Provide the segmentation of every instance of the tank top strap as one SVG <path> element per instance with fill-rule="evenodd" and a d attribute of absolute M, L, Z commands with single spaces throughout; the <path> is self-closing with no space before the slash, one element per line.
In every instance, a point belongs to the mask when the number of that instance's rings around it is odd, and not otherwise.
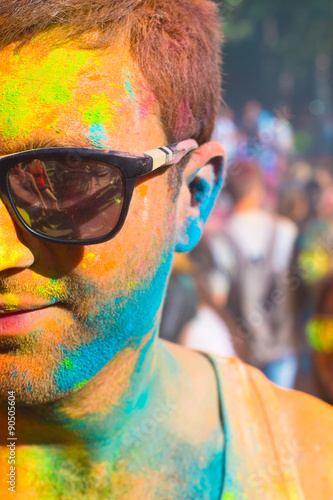
<path fill-rule="evenodd" d="M 300 451 L 282 412 L 274 387 L 261 372 L 244 364 L 236 358 L 220 358 L 208 355 L 214 367 L 216 373 L 220 396 L 220 403 L 225 435 L 225 463 L 223 492 L 221 500 L 252 500 L 256 499 L 275 500 L 305 500 L 300 483 L 296 463 L 297 457 Z"/>

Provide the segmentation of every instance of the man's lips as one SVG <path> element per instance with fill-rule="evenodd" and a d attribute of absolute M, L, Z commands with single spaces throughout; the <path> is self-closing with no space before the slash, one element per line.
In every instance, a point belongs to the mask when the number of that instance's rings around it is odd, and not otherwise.
<path fill-rule="evenodd" d="M 16 335 L 26 335 L 34 331 L 38 330 L 39 324 L 41 327 L 41 322 L 49 316 L 50 312 L 50 308 L 55 305 L 53 304 L 14 307 L 9 308 L 0 303 L 0 337 Z"/>

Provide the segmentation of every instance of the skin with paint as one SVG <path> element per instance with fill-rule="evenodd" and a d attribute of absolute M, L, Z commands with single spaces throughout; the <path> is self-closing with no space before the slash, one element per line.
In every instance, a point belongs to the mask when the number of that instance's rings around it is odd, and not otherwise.
<path fill-rule="evenodd" d="M 70 247 L 40 242 L 17 227 L 4 205 L 0 207 L 1 249 L 0 386 L 1 399 L 6 401 L 8 389 L 16 393 L 17 478 L 15 498 L 63 499 L 76 498 L 192 498 L 197 496 L 218 498 L 222 480 L 223 436 L 216 393 L 207 394 L 204 384 L 217 385 L 210 364 L 203 356 L 168 347 L 156 340 L 162 301 L 175 247 L 184 249 L 195 244 L 221 182 L 221 176 L 215 179 L 209 159 L 224 153 L 220 146 L 212 142 L 194 152 L 186 168 L 180 195 L 175 198 L 168 171 L 148 176 L 138 182 L 124 228 L 112 241 L 92 247 Z M 44 36 L 16 52 L 14 47 L 7 48 L 0 55 L 0 134 L 1 155 L 38 147 L 65 145 L 121 150 L 135 153 L 166 145 L 165 135 L 159 123 L 158 105 L 123 43 L 106 51 L 81 50 L 74 44 L 51 49 Z M 190 184 L 205 187 L 206 198 L 197 202 L 190 191 Z M 4 447 L 1 454 L 1 470 L 6 470 L 8 450 Z M 7 485 L 1 482 L 1 498 L 11 498 Z M 5 429 L 7 416 L 3 411 L 1 429 Z M 204 396 L 199 405 L 198 392 Z M 196 393 L 189 390 L 194 382 Z"/>
<path fill-rule="evenodd" d="M 0 416 L 1 447 L 0 453 L 0 491 L 1 498 L 54 500 L 145 499 L 220 499 L 222 492 L 225 444 L 216 376 L 206 356 L 159 342 L 157 335 L 164 293 L 175 250 L 186 251 L 196 245 L 221 183 L 222 171 L 218 175 L 212 159 L 224 153 L 220 145 L 209 142 L 194 151 L 184 169 L 179 195 L 175 196 L 167 169 L 141 179 L 137 184 L 127 219 L 121 232 L 111 241 L 92 247 L 69 247 L 42 242 L 25 233 L 15 222 L 2 202 L 0 206 L 0 395 L 3 404 Z M 52 49 L 45 34 L 17 51 L 11 46 L 0 52 L 0 154 L 4 155 L 31 148 L 61 145 L 116 149 L 136 153 L 166 145 L 166 138 L 160 123 L 158 106 L 124 42 L 104 51 L 83 50 L 73 43 Z M 282 390 L 279 398 L 286 411 L 286 417 L 304 451 L 298 464 L 307 498 L 320 498 L 325 486 L 309 480 L 310 463 L 315 478 L 320 476 L 320 467 L 312 464 L 312 437 L 303 433 L 307 412 L 307 399 L 292 398 Z M 7 490 L 6 476 L 9 472 L 7 438 L 7 402 L 8 390 L 16 393 L 16 493 Z M 332 453 L 321 451 L 321 466 L 333 463 Z M 329 415 L 320 427 L 327 442 Z M 241 388 L 234 386 L 234 400 L 243 398 Z M 235 500 L 238 496 L 225 490 L 223 500 Z"/>

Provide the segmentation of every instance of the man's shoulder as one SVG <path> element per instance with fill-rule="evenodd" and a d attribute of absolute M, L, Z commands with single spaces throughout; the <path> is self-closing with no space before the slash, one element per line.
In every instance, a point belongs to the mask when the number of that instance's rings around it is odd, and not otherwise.
<path fill-rule="evenodd" d="M 243 397 L 244 401 L 249 400 L 249 404 L 253 404 L 253 400 L 258 396 L 260 403 L 257 407 L 258 412 L 254 414 L 258 420 L 260 411 L 269 428 L 267 430 L 272 437 L 272 446 L 279 448 L 279 459 L 283 468 L 290 471 L 296 466 L 301 486 L 306 498 L 313 498 L 333 500 L 333 408 L 329 405 L 312 396 L 293 390 L 283 389 L 272 383 L 257 369 L 249 366 L 234 358 L 221 360 L 215 358 L 218 365 L 224 366 L 224 378 L 222 382 L 222 387 L 231 372 L 239 372 L 230 383 L 244 384 L 243 389 L 237 388 L 238 397 Z M 232 397 L 232 386 L 229 396 Z M 251 421 L 247 424 L 251 427 Z M 231 416 L 237 419 L 236 415 Z"/>
<path fill-rule="evenodd" d="M 333 408 L 328 404 L 320 400 L 313 396 L 294 390 L 286 390 L 278 387 L 273 384 L 274 390 L 286 414 L 294 424 L 297 429 L 302 430 L 306 428 L 314 432 L 318 432 L 319 435 L 328 428 L 332 431 L 333 429 Z M 310 427 L 315 421 L 317 424 L 321 423 L 320 428 L 311 429 Z M 330 438 L 333 444 L 333 432 L 332 432 Z"/>
<path fill-rule="evenodd" d="M 220 358 L 216 356 L 205 356 L 200 353 L 168 343 L 163 342 L 163 347 L 175 362 L 174 368 L 178 367 L 179 371 L 170 385 L 177 401 L 178 424 L 177 429 L 181 434 L 189 434 L 189 440 L 199 435 L 204 441 L 212 437 L 211 429 L 217 429 L 221 422 L 221 414 L 237 427 L 243 425 L 245 417 L 247 427 L 251 430 L 250 437 L 256 427 L 258 431 L 258 441 L 265 434 L 265 447 L 268 443 L 267 436 L 271 436 L 271 447 L 280 446 L 279 455 L 282 467 L 287 470 L 296 468 L 305 498 L 322 498 L 333 500 L 333 408 L 311 396 L 292 390 L 285 390 L 273 384 L 258 370 L 245 364 L 236 358 Z M 257 398 L 257 411 L 247 411 L 247 404 L 252 406 Z M 259 426 L 259 422 L 268 426 L 267 432 Z M 222 442 L 219 438 L 218 448 L 222 446 Z M 221 407 L 222 399 L 226 406 Z"/>
<path fill-rule="evenodd" d="M 281 388 L 267 380 L 262 374 L 252 367 L 247 367 L 253 379 L 261 380 L 259 384 L 263 400 L 271 390 L 277 401 L 277 406 L 280 410 L 280 415 L 276 416 L 277 420 L 282 418 L 284 430 L 288 441 L 286 449 L 286 463 L 282 464 L 286 468 L 290 467 L 290 460 L 297 468 L 301 484 L 307 498 L 324 498 L 328 500 L 333 500 L 333 408 L 327 404 L 310 395 L 293 390 L 289 390 Z"/>
<path fill-rule="evenodd" d="M 250 376 L 258 386 L 262 399 L 265 400 L 269 393 L 275 396 L 278 404 L 275 408 L 279 408 L 293 434 L 298 441 L 303 444 L 302 448 L 313 449 L 321 452 L 322 456 L 326 456 L 333 460 L 333 407 L 310 395 L 294 390 L 284 389 L 271 382 L 258 370 L 239 361 L 238 362 L 248 370 Z"/>
<path fill-rule="evenodd" d="M 324 496 L 316 496 L 318 491 L 312 488 L 319 488 L 319 484 L 328 488 L 325 493 L 330 492 L 330 496 L 326 496 L 325 498 L 333 499 L 333 408 L 329 405 L 312 396 L 296 391 L 287 391 L 274 386 L 274 390 L 279 401 L 283 413 L 298 447 L 297 464 L 302 481 L 305 485 L 305 491 L 310 491 L 313 489 L 313 494 L 310 498 L 324 498 Z M 321 479 L 316 486 L 314 483 L 313 478 Z"/>

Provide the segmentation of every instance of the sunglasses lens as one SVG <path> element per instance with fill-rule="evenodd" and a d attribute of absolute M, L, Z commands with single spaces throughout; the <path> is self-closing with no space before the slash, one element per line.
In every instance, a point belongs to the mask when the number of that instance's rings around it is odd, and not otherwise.
<path fill-rule="evenodd" d="M 116 167 L 98 161 L 51 158 L 47 158 L 42 161 L 37 159 L 15 165 L 11 169 L 8 176 L 10 194 L 18 212 L 27 225 L 37 233 L 52 238 L 71 242 L 85 240 L 92 240 L 106 236 L 115 228 L 119 220 L 123 206 L 125 191 L 125 180 L 121 171 Z"/>

